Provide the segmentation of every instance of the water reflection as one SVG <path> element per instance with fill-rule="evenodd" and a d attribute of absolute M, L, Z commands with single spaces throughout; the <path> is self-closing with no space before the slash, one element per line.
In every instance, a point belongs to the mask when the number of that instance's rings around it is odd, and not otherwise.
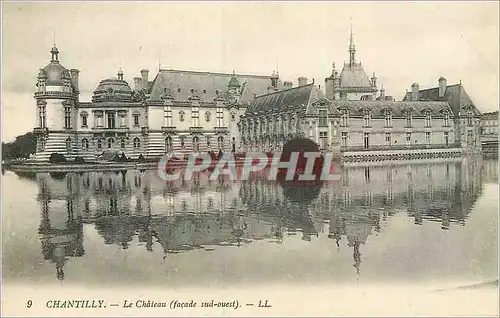
<path fill-rule="evenodd" d="M 153 171 L 92 172 L 59 174 L 40 173 L 35 176 L 39 189 L 38 199 L 41 210 L 39 233 L 44 258 L 54 263 L 57 279 L 64 279 L 64 264 L 74 257 L 85 257 L 83 227 L 85 223 L 95 228 L 105 244 L 115 244 L 126 250 L 136 243 L 146 253 L 160 248 L 166 262 L 169 255 L 196 249 L 209 251 L 220 246 L 239 246 L 258 240 L 266 240 L 280 245 L 287 236 L 299 235 L 303 241 L 310 241 L 323 234 L 333 241 L 332 248 L 340 250 L 342 241 L 351 249 L 353 266 L 359 276 L 361 270 L 363 245 L 367 244 L 370 235 L 377 235 L 388 226 L 388 220 L 397 213 L 405 213 L 418 227 L 428 222 L 439 222 L 442 230 L 448 230 L 454 226 L 465 226 L 469 213 L 482 191 L 483 178 L 497 181 L 497 161 L 485 162 L 481 160 L 457 159 L 430 164 L 352 165 L 343 167 L 342 180 L 336 183 L 319 184 L 315 183 L 300 187 L 293 183 L 269 181 L 263 172 L 250 180 L 242 182 L 233 182 L 224 177 L 211 182 L 207 173 L 197 173 L 192 181 L 179 180 L 167 182 L 160 180 Z"/>

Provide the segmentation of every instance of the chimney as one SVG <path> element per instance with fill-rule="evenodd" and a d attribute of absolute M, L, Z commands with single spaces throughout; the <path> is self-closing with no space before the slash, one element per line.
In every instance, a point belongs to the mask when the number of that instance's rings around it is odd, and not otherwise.
<path fill-rule="evenodd" d="M 305 77 L 299 77 L 298 80 L 298 86 L 303 86 L 307 85 L 307 78 Z"/>
<path fill-rule="evenodd" d="M 443 98 L 445 94 L 447 85 L 447 81 L 446 78 L 442 77 L 440 77 L 439 80 L 439 98 Z"/>
<path fill-rule="evenodd" d="M 137 91 L 141 90 L 142 88 L 142 79 L 139 77 L 134 77 L 134 90 Z"/>
<path fill-rule="evenodd" d="M 293 83 L 289 81 L 286 81 L 282 84 L 284 85 L 284 89 L 288 89 L 293 88 Z"/>
<path fill-rule="evenodd" d="M 79 70 L 77 69 L 72 69 L 70 70 L 71 78 L 71 82 L 75 90 L 75 93 L 79 93 Z"/>
<path fill-rule="evenodd" d="M 146 69 L 142 69 L 141 72 L 142 82 L 143 88 L 147 90 L 148 88 L 148 80 L 149 70 Z"/>
<path fill-rule="evenodd" d="M 418 101 L 419 99 L 419 84 L 417 83 L 413 83 L 411 86 L 411 101 Z"/>

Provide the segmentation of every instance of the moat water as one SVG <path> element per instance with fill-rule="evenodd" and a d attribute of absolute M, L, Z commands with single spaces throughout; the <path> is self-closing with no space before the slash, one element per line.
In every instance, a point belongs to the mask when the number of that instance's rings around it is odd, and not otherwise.
<path fill-rule="evenodd" d="M 290 283 L 333 283 L 338 284 L 427 282 L 436 286 L 451 284 L 474 284 L 498 279 L 498 161 L 479 158 L 463 158 L 440 161 L 369 165 L 360 163 L 342 167 L 340 181 L 303 187 L 267 180 L 263 174 L 247 181 L 209 180 L 206 174 L 196 175 L 193 181 L 164 182 L 152 171 L 17 174 L 6 170 L 2 176 L 3 266 L 3 281 L 6 285 L 20 283 L 36 286 L 57 283 L 87 286 L 161 286 L 165 288 L 189 286 L 220 287 Z"/>

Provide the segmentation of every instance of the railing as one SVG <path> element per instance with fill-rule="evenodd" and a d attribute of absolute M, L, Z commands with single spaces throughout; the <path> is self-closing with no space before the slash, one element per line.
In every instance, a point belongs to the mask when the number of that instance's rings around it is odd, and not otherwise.
<path fill-rule="evenodd" d="M 174 126 L 163 126 L 162 129 L 163 132 L 172 132 L 176 130 L 176 127 Z"/>
<path fill-rule="evenodd" d="M 101 127 L 92 127 L 92 131 L 97 133 L 104 132 L 121 132 L 121 133 L 130 131 L 129 130 L 129 127 L 117 127 L 113 128 Z"/>
<path fill-rule="evenodd" d="M 199 132 L 199 133 L 203 132 L 203 127 L 189 127 L 189 131 L 192 132 Z"/>
<path fill-rule="evenodd" d="M 228 127 L 214 127 L 214 129 L 217 133 L 217 131 L 220 131 L 224 132 L 228 130 Z"/>
<path fill-rule="evenodd" d="M 35 92 L 34 95 L 36 97 L 45 96 L 56 97 L 60 97 L 69 98 L 74 97 L 74 95 L 70 92 L 51 91 L 47 91 L 43 92 Z"/>
<path fill-rule="evenodd" d="M 48 128 L 46 127 L 36 127 L 33 129 L 33 133 L 36 134 L 47 134 L 48 132 Z"/>
<path fill-rule="evenodd" d="M 378 145 L 370 146 L 367 148 L 360 146 L 342 147 L 340 148 L 341 152 L 349 152 L 372 151 L 380 151 L 403 150 L 408 150 L 431 149 L 449 149 L 460 148 L 460 145 L 455 143 L 447 145 L 446 144 L 416 145 L 400 145 L 396 146 Z"/>

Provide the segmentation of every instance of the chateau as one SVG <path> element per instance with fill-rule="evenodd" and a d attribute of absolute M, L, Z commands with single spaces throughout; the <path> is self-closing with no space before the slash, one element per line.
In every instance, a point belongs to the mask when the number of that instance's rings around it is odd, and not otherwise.
<path fill-rule="evenodd" d="M 58 47 L 52 47 L 50 63 L 39 71 L 35 96 L 38 114 L 34 131 L 37 135 L 37 150 L 34 161 L 47 161 L 51 154 L 59 153 L 70 159 L 80 156 L 87 160 L 93 160 L 106 149 L 120 149 L 133 160 L 141 155 L 147 158 L 157 158 L 170 151 L 185 152 L 229 151 L 234 152 L 279 150 L 289 139 L 305 136 L 316 142 L 321 150 L 336 152 L 346 157 L 368 152 L 407 151 L 421 153 L 434 149 L 455 154 L 480 151 L 480 113 L 461 84 L 447 85 L 446 78 L 440 78 L 438 87 L 421 90 L 416 82 L 400 102 L 386 95 L 383 87 L 378 88 L 375 74 L 369 79 L 360 62 L 356 62 L 356 50 L 351 30 L 348 59 L 339 75 L 334 63 L 331 76 L 325 79 L 325 92 L 304 77 L 299 77 L 297 86 L 288 81 L 282 82 L 276 71 L 269 76 L 231 74 L 160 69 L 152 81 L 146 68 L 140 71 L 141 76 L 134 78 L 133 89 L 123 78 L 123 71 L 119 70 L 116 78 L 100 80 L 90 102 L 79 101 L 79 69 L 67 69 L 60 63 Z"/>

